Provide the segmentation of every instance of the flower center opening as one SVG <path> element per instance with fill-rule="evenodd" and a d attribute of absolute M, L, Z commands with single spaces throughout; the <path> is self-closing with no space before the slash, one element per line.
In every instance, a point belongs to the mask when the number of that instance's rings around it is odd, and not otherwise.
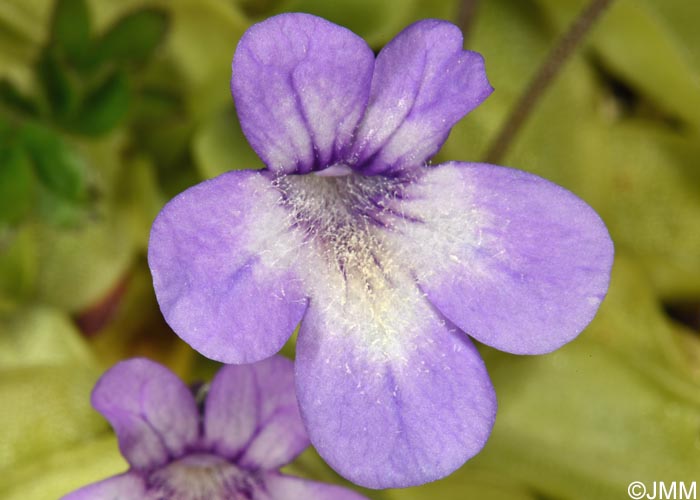
<path fill-rule="evenodd" d="M 208 454 L 190 454 L 148 474 L 146 481 L 149 498 L 157 499 L 186 500 L 210 500 L 227 499 L 238 500 L 251 499 L 255 497 L 255 492 L 260 488 L 261 482 L 255 474 L 241 469 L 219 456 Z"/>
<path fill-rule="evenodd" d="M 301 231 L 306 242 L 317 247 L 331 268 L 340 271 L 345 279 L 358 278 L 369 285 L 388 269 L 390 256 L 382 242 L 382 232 L 394 230 L 395 218 L 402 216 L 391 208 L 402 197 L 406 179 L 378 176 L 364 176 L 352 173 L 348 175 L 319 176 L 315 175 L 290 175 L 275 179 L 275 185 L 282 195 L 281 202 L 290 215 L 292 226 Z"/>
<path fill-rule="evenodd" d="M 352 168 L 345 164 L 341 163 L 337 163 L 326 168 L 322 170 L 316 171 L 315 170 L 314 175 L 324 177 L 331 177 L 344 176 L 351 175 L 353 172 Z"/>

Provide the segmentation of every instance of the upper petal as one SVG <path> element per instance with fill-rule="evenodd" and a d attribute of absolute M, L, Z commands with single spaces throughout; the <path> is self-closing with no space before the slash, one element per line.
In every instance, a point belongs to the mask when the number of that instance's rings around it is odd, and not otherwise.
<path fill-rule="evenodd" d="M 204 428 L 207 441 L 219 454 L 236 460 L 237 464 L 249 469 L 271 470 L 287 464 L 310 444 L 299 413 L 294 386 L 293 362 L 280 356 L 275 356 L 254 364 L 224 366 L 212 382 L 206 401 Z"/>
<path fill-rule="evenodd" d="M 375 56 L 365 42 L 349 30 L 312 15 L 294 13 L 275 16 L 252 26 L 241 38 L 233 59 L 231 87 L 243 131 L 252 146 L 269 168 L 279 173 L 306 172 L 328 166 L 336 162 L 349 147 L 356 126 L 367 104 Z"/>
<path fill-rule="evenodd" d="M 279 474 L 268 474 L 263 477 L 264 487 L 271 500 L 366 500 L 365 497 L 351 490 L 334 485 L 321 483 L 295 477 Z"/>
<path fill-rule="evenodd" d="M 367 283 L 348 281 L 345 293 L 334 296 L 315 296 L 302 323 L 297 346 L 296 372 L 297 390 L 301 409 L 312 443 L 327 462 L 342 475 L 360 485 L 372 488 L 403 487 L 421 484 L 441 478 L 451 473 L 481 449 L 489 436 L 495 418 L 496 404 L 493 389 L 481 358 L 467 337 L 434 311 L 410 279 L 394 275 L 391 284 L 383 290 L 377 281 Z"/>
<path fill-rule="evenodd" d="M 435 154 L 447 137 L 453 125 L 487 98 L 493 90 L 486 77 L 483 58 L 480 54 L 462 49 L 463 39 L 458 27 L 445 21 L 425 20 L 413 24 L 405 29 L 383 48 L 376 60 L 369 103 L 364 117 L 360 125 L 353 151 L 353 161 L 364 173 L 378 173 L 418 167 Z"/>
<path fill-rule="evenodd" d="M 146 487 L 143 478 L 138 474 L 131 472 L 108 478 L 104 480 L 86 486 L 64 496 L 60 500 L 141 500 L 147 497 Z"/>
<path fill-rule="evenodd" d="M 492 165 L 451 163 L 428 169 L 423 177 L 412 186 L 395 208 L 407 217 L 421 216 L 422 224 L 405 223 L 390 235 L 386 244 L 402 254 L 401 261 L 410 262 L 422 289 L 441 312 L 462 329 L 481 342 L 505 351 L 520 354 L 538 354 L 554 350 L 576 337 L 592 319 L 607 291 L 613 256 L 613 246 L 604 223 L 587 204 L 565 189 L 529 173 Z"/>
<path fill-rule="evenodd" d="M 278 204 L 280 195 L 261 172 L 235 171 L 204 182 L 185 191 L 170 201 L 155 220 L 151 232 L 148 258 L 154 282 L 154 288 L 164 317 L 175 332 L 193 347 L 209 358 L 231 363 L 252 362 L 268 357 L 278 351 L 291 334 L 301 318 L 306 306 L 306 300 L 300 283 L 290 269 L 284 256 L 292 257 L 300 244 L 289 231 L 288 214 Z"/>
<path fill-rule="evenodd" d="M 117 435 L 122 453 L 133 468 L 148 469 L 165 464 L 169 459 L 182 455 L 188 446 L 194 444 L 198 436 L 198 412 L 193 398 L 189 390 L 180 379 L 164 366 L 144 358 L 136 358 L 118 363 L 104 374 L 97 383 L 92 394 L 92 404 L 111 424 Z"/>

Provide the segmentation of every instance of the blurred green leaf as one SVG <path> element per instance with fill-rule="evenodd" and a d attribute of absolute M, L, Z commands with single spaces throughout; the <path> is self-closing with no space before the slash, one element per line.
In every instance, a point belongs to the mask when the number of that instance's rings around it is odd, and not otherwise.
<path fill-rule="evenodd" d="M 0 412 L 0 425 L 5 433 L 0 452 L 0 492 L 7 486 L 8 468 L 27 465 L 54 451 L 81 443 L 105 431 L 106 423 L 91 409 L 89 395 L 98 376 L 98 369 L 92 355 L 78 332 L 65 313 L 45 308 L 28 308 L 0 318 L 0 398 L 8 411 Z"/>
<path fill-rule="evenodd" d="M 650 11 L 654 15 L 659 17 L 664 25 L 668 27 L 672 31 L 668 35 L 674 37 L 685 52 L 691 64 L 696 70 L 700 70 L 700 31 L 697 29 L 700 18 L 700 2 L 689 2 L 685 0 L 644 0 Z"/>
<path fill-rule="evenodd" d="M 696 481 L 699 468 L 700 387 L 680 364 L 677 339 L 658 308 L 653 307 L 654 292 L 632 261 L 618 255 L 613 272 L 609 297 L 604 301 L 598 316 L 580 338 L 554 353 L 537 357 L 515 356 L 484 348 L 484 357 L 499 398 L 499 411 L 494 431 L 484 451 L 464 468 L 478 466 L 495 470 L 553 498 L 614 500 L 625 494 L 627 485 L 634 480 L 679 481 Z M 645 306 L 644 316 L 635 318 Z"/>
<path fill-rule="evenodd" d="M 108 132 L 118 125 L 127 113 L 130 97 L 128 81 L 124 73 L 120 71 L 116 71 L 109 76 L 98 86 L 87 94 L 82 104 L 81 110 L 72 124 L 74 129 L 86 135 L 93 136 L 101 135 Z"/>
<path fill-rule="evenodd" d="M 502 163 L 540 175 L 569 189 L 596 209 L 608 226 L 616 246 L 639 257 L 663 297 L 691 296 L 700 290 L 700 234 L 694 227 L 700 216 L 700 186 L 697 162 L 700 146 L 691 134 L 682 134 L 671 128 L 663 118 L 625 114 L 618 99 L 600 76 L 595 65 L 584 52 L 572 57 L 534 109 Z M 548 31 L 540 12 L 514 0 L 495 0 L 480 5 L 480 14 L 471 39 L 475 49 L 484 52 L 490 81 L 496 90 L 485 103 L 456 126 L 435 161 L 479 159 L 489 142 L 508 117 L 508 112 L 554 41 L 556 36 Z M 687 113 L 700 113 L 688 108 Z"/>
<path fill-rule="evenodd" d="M 265 18 L 270 12 L 279 10 L 279 7 L 285 0 L 235 0 L 235 2 L 245 14 L 252 18 Z"/>
<path fill-rule="evenodd" d="M 52 451 L 83 442 L 107 429 L 106 422 L 90 407 L 90 392 L 98 377 L 96 370 L 72 363 L 63 365 L 47 366 L 38 365 L 0 370 L 0 397 L 7 411 L 0 412 L 0 424 L 4 432 L 3 445 L 0 449 L 0 478 L 7 475 L 1 471 L 7 467 L 29 462 L 41 457 Z"/>
<path fill-rule="evenodd" d="M 385 492 L 384 498 L 391 500 L 419 500 L 423 499 L 456 500 L 472 499 L 477 500 L 550 500 L 551 497 L 542 494 L 533 488 L 498 471 L 473 466 L 469 461 L 466 466 L 444 479 L 433 482 L 420 486 L 410 488 L 389 490 Z"/>
<path fill-rule="evenodd" d="M 45 95 L 54 117 L 60 121 L 64 120 L 72 114 L 77 106 L 78 98 L 76 86 L 72 81 L 67 68 L 60 58 L 55 48 L 50 47 L 46 47 L 42 52 L 37 62 L 37 73 Z"/>
<path fill-rule="evenodd" d="M 5 224 L 15 224 L 23 219 L 31 209 L 34 196 L 34 179 L 30 163 L 21 148 L 21 144 L 4 144 L 0 140 L 0 228 Z"/>
<path fill-rule="evenodd" d="M 81 225 L 68 230 L 53 226 L 43 225 L 37 228 L 37 242 L 39 250 L 39 286 L 37 290 L 37 299 L 44 303 L 50 304 L 70 312 L 78 312 L 91 306 L 104 297 L 124 275 L 133 261 L 136 248 L 130 236 L 129 220 L 122 211 L 111 207 L 99 216 L 85 220 Z"/>
<path fill-rule="evenodd" d="M 348 28 L 362 37 L 374 48 L 380 48 L 406 26 L 422 18 L 441 18 L 455 21 L 459 4 L 459 0 L 436 0 L 429 2 L 421 0 L 349 0 L 330 2 L 323 0 L 287 0 L 281 2 L 277 2 L 273 12 L 269 12 L 268 15 L 281 12 L 305 12 L 320 16 Z"/>
<path fill-rule="evenodd" d="M 586 330 L 585 337 L 603 346 L 608 350 L 624 358 L 627 364 L 631 364 L 651 375 L 657 374 L 660 381 L 667 378 L 665 374 L 672 374 L 681 379 L 690 377 L 694 382 L 700 383 L 693 360 L 687 356 L 687 344 L 677 334 L 658 301 L 650 280 L 640 262 L 623 251 L 618 251 L 612 277 L 610 290 L 597 316 Z M 700 346 L 697 337 L 694 341 L 696 348 Z"/>
<path fill-rule="evenodd" d="M 484 55 L 488 79 L 495 90 L 483 104 L 469 114 L 455 126 L 443 147 L 438 153 L 435 163 L 452 160 L 477 161 L 483 156 L 490 140 L 501 126 L 513 104 L 537 69 L 539 63 L 543 60 L 552 41 L 552 37 L 545 28 L 544 20 L 540 14 L 530 3 L 517 0 L 492 0 L 479 3 L 478 14 L 469 39 L 468 48 Z M 523 169 L 524 165 L 512 164 Z"/>
<path fill-rule="evenodd" d="M 36 116 L 39 110 L 35 102 L 25 96 L 8 80 L 2 79 L 0 82 L 0 102 L 9 109 L 24 115 Z"/>
<path fill-rule="evenodd" d="M 88 48 L 90 40 L 90 17 L 85 0 L 57 0 L 54 9 L 52 23 L 52 41 L 58 48 L 64 52 L 68 59 L 73 62 L 78 62 L 82 60 Z"/>
<path fill-rule="evenodd" d="M 387 491 L 369 490 L 358 486 L 343 478 L 328 465 L 319 455 L 313 447 L 309 447 L 290 464 L 282 468 L 283 473 L 316 481 L 335 484 L 350 489 L 355 490 L 374 500 L 382 500 L 386 498 L 391 498 L 386 496 Z"/>
<path fill-rule="evenodd" d="M 148 87 L 142 89 L 134 96 L 135 100 L 133 107 L 134 121 L 141 121 L 150 124 L 175 117 L 184 113 L 182 98 L 181 93 L 165 88 L 156 88 Z"/>
<path fill-rule="evenodd" d="M 264 164 L 252 149 L 243 135 L 238 118 L 232 109 L 227 109 L 206 122 L 196 133 L 193 142 L 193 151 L 198 170 L 204 178 L 213 178 L 229 170 L 250 169 L 259 169 L 264 168 Z"/>
<path fill-rule="evenodd" d="M 44 307 L 29 307 L 0 318 L 0 368 L 4 370 L 17 369 L 29 366 L 43 366 L 66 365 L 73 363 L 88 367 L 95 364 L 93 355 L 68 315 L 56 309 Z"/>
<path fill-rule="evenodd" d="M 38 178 L 47 189 L 60 198 L 74 202 L 86 201 L 87 195 L 86 165 L 80 156 L 53 131 L 38 123 L 25 124 L 20 133 L 22 141 L 35 168 Z"/>
<path fill-rule="evenodd" d="M 604 204 L 600 203 L 601 211 L 619 247 L 624 247 L 643 262 L 657 290 L 665 297 L 696 297 L 700 292 L 700 231 L 697 226 L 700 219 L 700 183 L 692 181 L 692 170 L 697 176 L 697 160 L 700 154 L 700 144 L 649 124 L 636 121 L 630 121 L 608 130 L 600 130 L 602 136 L 600 142 L 607 141 L 608 161 L 596 164 L 591 174 L 598 179 L 588 187 L 588 192 L 609 193 Z M 601 148 L 599 156 L 605 151 Z"/>
<path fill-rule="evenodd" d="M 696 35 L 687 35 L 690 31 L 687 27 L 680 38 L 675 24 L 668 23 L 669 19 L 656 11 L 664 12 L 676 18 L 683 16 L 696 27 L 699 18 L 692 15 L 698 11 L 697 3 L 675 2 L 673 6 L 665 4 L 666 0 L 617 0 L 601 19 L 591 34 L 590 43 L 596 50 L 609 70 L 623 79 L 654 102 L 692 126 L 696 132 L 700 130 L 700 69 L 697 56 L 698 50 L 694 43 Z M 536 0 L 549 11 L 561 29 L 570 23 L 586 4 L 586 0 Z"/>
<path fill-rule="evenodd" d="M 124 472 L 128 469 L 128 465 L 120 453 L 116 437 L 108 431 L 95 439 L 72 446 L 67 446 L 33 459 L 31 463 L 5 471 L 0 483 L 0 494 L 4 500 L 42 500 L 58 498 L 81 487 Z"/>
<path fill-rule="evenodd" d="M 37 276 L 37 247 L 33 228 L 28 225 L 24 225 L 6 234 L 0 233 L 0 314 L 10 311 L 29 299 L 33 294 L 36 286 Z"/>
<path fill-rule="evenodd" d="M 129 162 L 126 166 L 124 175 L 119 184 L 117 195 L 129 220 L 128 228 L 131 234 L 131 239 L 136 245 L 145 250 L 147 248 L 151 225 L 165 203 L 159 188 L 153 164 L 145 157 L 138 157 Z"/>
<path fill-rule="evenodd" d="M 153 8 L 144 8 L 128 14 L 116 21 L 98 40 L 95 47 L 95 55 L 98 63 L 112 61 L 120 64 L 138 62 L 148 59 L 164 38 L 168 25 L 168 15 L 164 10 Z"/>
<path fill-rule="evenodd" d="M 29 0 L 25 1 L 15 0 L 5 0 L 0 3 L 0 74 L 24 86 L 29 84 L 33 78 L 32 71 L 32 66 L 26 63 L 35 60 L 38 47 L 43 40 L 48 22 L 47 15 L 49 6 L 47 0 Z"/>
<path fill-rule="evenodd" d="M 180 75 L 176 83 L 188 91 L 182 93 L 186 99 L 186 107 L 190 120 L 198 121 L 210 116 L 231 103 L 231 96 L 228 83 L 231 76 L 231 59 L 239 38 L 250 25 L 250 21 L 237 10 L 233 2 L 223 2 L 216 0 L 181 0 L 172 4 L 172 28 L 167 41 L 167 52 L 172 58 Z"/>

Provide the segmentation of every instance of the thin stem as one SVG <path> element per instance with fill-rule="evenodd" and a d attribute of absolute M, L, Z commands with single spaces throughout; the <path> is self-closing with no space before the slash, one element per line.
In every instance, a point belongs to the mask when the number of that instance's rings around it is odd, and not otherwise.
<path fill-rule="evenodd" d="M 489 163 L 497 163 L 502 159 L 528 117 L 546 90 L 551 84 L 569 58 L 574 52 L 590 29 L 613 0 L 593 0 L 582 11 L 563 35 L 540 67 L 514 107 L 496 138 L 492 143 L 485 157 L 485 161 Z"/>
<path fill-rule="evenodd" d="M 477 8 L 480 0 L 462 0 L 459 5 L 458 18 L 458 24 L 463 34 L 465 45 L 470 34 L 476 15 Z"/>

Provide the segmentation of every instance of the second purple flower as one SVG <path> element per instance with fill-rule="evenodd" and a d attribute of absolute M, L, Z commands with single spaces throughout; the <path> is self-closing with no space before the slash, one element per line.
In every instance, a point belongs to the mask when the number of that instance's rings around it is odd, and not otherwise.
<path fill-rule="evenodd" d="M 605 226 L 592 209 L 568 191 L 534 175 L 502 167 L 470 163 L 426 164 L 446 139 L 452 126 L 491 94 L 481 55 L 463 50 L 460 29 L 445 21 L 425 20 L 407 27 L 375 57 L 365 42 L 350 31 L 319 18 L 303 14 L 284 14 L 252 26 L 241 39 L 233 60 L 232 90 L 244 134 L 268 167 L 262 171 L 235 171 L 202 183 L 177 196 L 163 209 L 153 226 L 148 255 L 157 296 L 166 320 L 183 339 L 207 357 L 230 363 L 249 363 L 277 353 L 301 320 L 296 359 L 296 384 L 302 417 L 313 444 L 332 467 L 356 483 L 375 488 L 421 484 L 450 474 L 484 446 L 494 423 L 497 401 L 483 362 L 467 335 L 495 348 L 518 354 L 547 353 L 574 339 L 592 319 L 607 290 L 614 249 Z"/>

